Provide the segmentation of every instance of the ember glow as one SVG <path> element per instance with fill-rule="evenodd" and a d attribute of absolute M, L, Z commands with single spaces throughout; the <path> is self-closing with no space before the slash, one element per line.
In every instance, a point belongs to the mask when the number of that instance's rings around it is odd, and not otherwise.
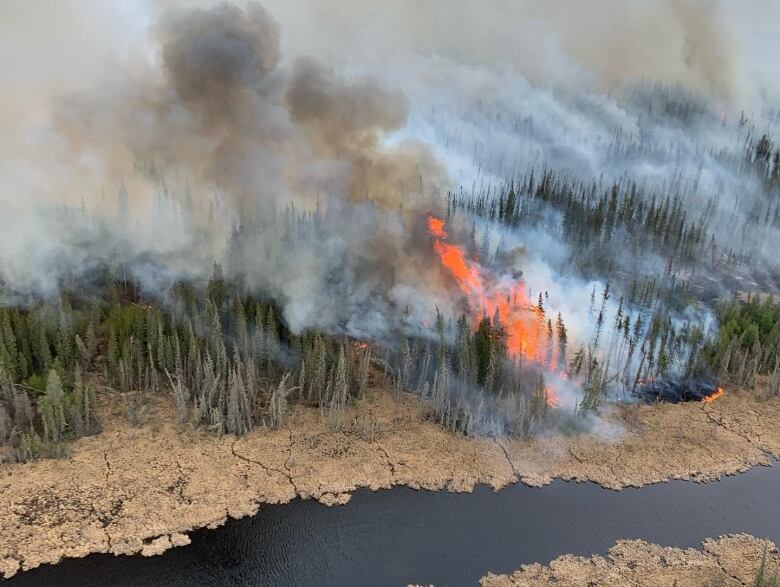
<path fill-rule="evenodd" d="M 708 396 L 703 397 L 703 401 L 709 403 L 714 401 L 719 398 L 725 394 L 725 390 L 723 388 L 719 387 L 718 387 L 716 391 Z"/>
<path fill-rule="evenodd" d="M 475 260 L 470 259 L 463 247 L 447 242 L 448 236 L 444 229 L 446 222 L 430 215 L 427 220 L 429 233 L 435 238 L 434 249 L 438 256 L 442 265 L 454 280 L 467 299 L 472 318 L 477 322 L 484 316 L 492 317 L 498 312 L 502 328 L 506 329 L 508 353 L 514 358 L 520 356 L 539 363 L 544 362 L 544 350 L 539 341 L 544 330 L 544 314 L 529 300 L 523 283 L 509 276 L 504 275 L 500 276 L 494 274 Z M 553 357 L 551 368 L 555 366 L 555 357 Z"/>
<path fill-rule="evenodd" d="M 548 406 L 553 408 L 560 407 L 561 403 L 560 399 L 554 390 L 548 387 L 545 390 L 545 401 Z"/>

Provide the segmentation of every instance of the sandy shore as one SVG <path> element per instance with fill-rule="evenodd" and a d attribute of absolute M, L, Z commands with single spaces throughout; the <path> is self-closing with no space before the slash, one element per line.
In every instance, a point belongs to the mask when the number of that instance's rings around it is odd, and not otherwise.
<path fill-rule="evenodd" d="M 526 565 L 510 575 L 488 575 L 480 581 L 481 587 L 621 587 L 628 584 L 640 587 L 672 586 L 699 587 L 740 587 L 752 585 L 766 549 L 766 574 L 771 577 L 780 567 L 780 556 L 774 544 L 745 534 L 739 534 L 703 541 L 701 550 L 666 548 L 639 540 L 618 541 L 605 557 L 599 556 L 588 558 L 565 555 L 544 566 L 538 564 Z"/>
<path fill-rule="evenodd" d="M 684 478 L 703 482 L 769 462 L 769 455 L 780 456 L 780 400 L 759 401 L 746 393 L 728 393 L 714 403 L 614 407 L 605 416 L 607 436 L 554 434 L 524 442 L 495 439 L 469 439 L 449 434 L 421 417 L 421 406 L 413 397 L 393 398 L 389 392 L 370 390 L 363 404 L 354 409 L 345 432 L 329 433 L 317 410 L 298 408 L 281 430 L 257 429 L 244 438 L 218 437 L 173 424 L 172 407 L 162 398 L 145 411 L 140 429 L 126 425 L 121 398 L 103 401 L 103 434 L 75 442 L 69 459 L 0 466 L 0 571 L 8 578 L 20 570 L 98 552 L 152 555 L 189 542 L 187 531 L 223 524 L 227 518 L 253 515 L 263 503 L 285 503 L 296 497 L 313 498 L 330 505 L 348 501 L 350 492 L 359 487 L 377 489 L 400 485 L 436 490 L 470 491 L 478 483 L 498 489 L 517 480 L 532 485 L 548 484 L 552 479 L 591 480 L 612 489 Z M 367 437 L 361 421 L 376 421 L 376 438 Z"/>

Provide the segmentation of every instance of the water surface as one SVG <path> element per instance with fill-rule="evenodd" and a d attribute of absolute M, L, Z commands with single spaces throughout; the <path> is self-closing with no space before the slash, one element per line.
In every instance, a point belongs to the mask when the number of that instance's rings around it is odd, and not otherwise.
<path fill-rule="evenodd" d="M 755 468 L 747 473 L 706 484 L 678 481 L 616 492 L 588 483 L 577 484 L 557 481 L 541 489 L 516 484 L 496 493 L 481 485 L 471 494 L 418 491 L 403 487 L 375 492 L 359 489 L 346 506 L 328 508 L 316 502 L 297 500 L 286 505 L 266 506 L 254 517 L 231 521 L 221 528 L 193 532 L 191 546 L 174 549 L 158 557 L 95 555 L 25 572 L 6 583 L 10 587 L 49 585 L 83 587 L 97 586 L 326 585 L 405 585 L 412 582 L 441 585 L 473 585 L 489 571 L 507 573 L 530 561 L 546 563 L 564 553 L 587 555 L 605 552 L 619 538 L 638 538 L 668 546 L 698 547 L 703 538 L 742 531 L 780 543 L 780 466 Z"/>

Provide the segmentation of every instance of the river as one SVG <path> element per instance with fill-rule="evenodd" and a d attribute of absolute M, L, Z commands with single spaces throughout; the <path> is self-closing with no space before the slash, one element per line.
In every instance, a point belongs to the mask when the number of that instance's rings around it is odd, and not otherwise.
<path fill-rule="evenodd" d="M 83 587 L 95 586 L 330 585 L 404 585 L 411 583 L 446 585 L 473 585 L 488 572 L 509 572 L 528 562 L 546 563 L 564 553 L 587 555 L 605 552 L 619 538 L 639 538 L 667 546 L 698 547 L 703 538 L 742 531 L 780 543 L 780 466 L 755 468 L 741 475 L 706 484 L 678 481 L 616 492 L 592 484 L 557 481 L 544 488 L 532 488 L 517 483 L 496 493 L 482 485 L 470 494 L 418 491 L 403 487 L 379 491 L 358 490 L 346 506 L 328 508 L 316 502 L 297 500 L 289 504 L 263 507 L 256 516 L 228 522 L 223 528 L 193 532 L 191 545 L 155 557 L 95 555 L 25 572 L 6 583 L 9 587 L 49 585 Z"/>

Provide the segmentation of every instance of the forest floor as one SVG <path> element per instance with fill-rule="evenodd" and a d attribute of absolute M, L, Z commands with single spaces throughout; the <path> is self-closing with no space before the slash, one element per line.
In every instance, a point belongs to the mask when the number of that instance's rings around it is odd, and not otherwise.
<path fill-rule="evenodd" d="M 742 534 L 703 541 L 702 550 L 667 548 L 637 540 L 618 541 L 605 556 L 586 558 L 569 555 L 559 557 L 546 566 L 537 564 L 525 565 L 510 575 L 488 575 L 479 582 L 482 587 L 585 587 L 595 585 L 603 587 L 621 587 L 628 584 L 640 587 L 672 586 L 701 587 L 741 587 L 753 584 L 766 551 L 765 576 L 772 577 L 780 568 L 780 557 L 774 543 Z"/>
<path fill-rule="evenodd" d="M 296 407 L 281 430 L 258 428 L 243 438 L 215 435 L 175 423 L 173 407 L 168 396 L 152 398 L 142 414 L 142 425 L 136 429 L 126 423 L 126 397 L 107 391 L 98 393 L 103 433 L 73 442 L 69 458 L 0 466 L 0 572 L 7 577 L 38 565 L 99 552 L 156 555 L 171 547 L 189 543 L 188 530 L 221 525 L 230 517 L 253 515 L 263 504 L 285 503 L 297 497 L 316 499 L 328 505 L 347 503 L 350 492 L 362 486 L 373 490 L 399 485 L 435 490 L 470 491 L 477 484 L 487 484 L 496 489 L 518 481 L 537 486 L 559 479 L 595 482 L 612 489 L 678 479 L 706 481 L 771 463 L 771 456 L 780 457 L 780 398 L 760 400 L 748 392 L 728 393 L 713 403 L 610 406 L 593 433 L 568 436 L 558 431 L 524 441 L 456 436 L 425 419 L 424 406 L 413 396 L 395 397 L 390 391 L 370 389 L 361 404 L 350 409 L 343 432 L 330 432 L 317 409 Z"/>

